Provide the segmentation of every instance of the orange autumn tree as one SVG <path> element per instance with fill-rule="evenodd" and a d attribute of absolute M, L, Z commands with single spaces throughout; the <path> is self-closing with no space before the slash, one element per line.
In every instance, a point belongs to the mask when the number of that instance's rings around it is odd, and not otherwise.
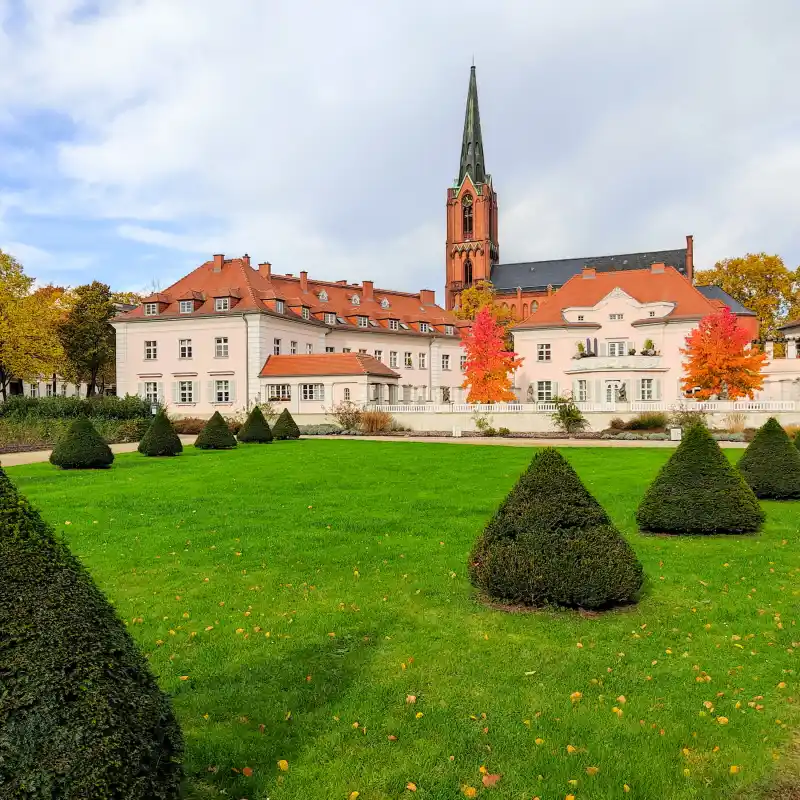
<path fill-rule="evenodd" d="M 522 359 L 515 353 L 507 350 L 504 340 L 506 333 L 504 325 L 497 321 L 489 309 L 484 307 L 476 315 L 471 329 L 462 344 L 466 352 L 465 379 L 462 388 L 469 388 L 467 403 L 491 403 L 516 400 L 515 394 L 511 391 L 512 385 L 511 373 L 522 365 Z"/>
<path fill-rule="evenodd" d="M 685 340 L 687 346 L 680 351 L 686 358 L 684 365 L 685 374 L 682 380 L 682 389 L 700 399 L 708 399 L 713 396 L 734 400 L 745 397 L 752 399 L 755 391 L 761 389 L 763 384 L 762 369 L 766 362 L 766 355 L 760 350 L 749 347 L 750 338 L 747 332 L 739 326 L 735 316 L 727 307 L 716 313 L 706 316 Z"/>

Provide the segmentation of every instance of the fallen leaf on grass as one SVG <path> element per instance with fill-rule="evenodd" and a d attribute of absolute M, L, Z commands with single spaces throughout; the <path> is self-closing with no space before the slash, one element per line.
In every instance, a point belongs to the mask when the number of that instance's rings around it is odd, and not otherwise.
<path fill-rule="evenodd" d="M 282 759 L 277 762 L 277 765 L 280 771 L 284 772 L 288 771 L 289 767 L 289 766 L 287 761 Z"/>
<path fill-rule="evenodd" d="M 470 798 L 475 798 L 477 794 L 477 790 L 473 787 L 464 785 L 466 786 L 462 786 L 462 793 L 465 797 Z"/>
<path fill-rule="evenodd" d="M 408 782 L 406 785 L 406 789 L 407 789 L 412 792 L 416 792 L 417 788 L 416 784 L 412 782 Z"/>
<path fill-rule="evenodd" d="M 244 767 L 242 770 L 242 774 L 246 777 L 251 777 L 253 774 L 253 769 L 249 767 Z"/>
<path fill-rule="evenodd" d="M 482 782 L 485 787 L 490 788 L 495 786 L 500 780 L 502 776 L 499 774 L 484 774 L 482 778 Z"/>

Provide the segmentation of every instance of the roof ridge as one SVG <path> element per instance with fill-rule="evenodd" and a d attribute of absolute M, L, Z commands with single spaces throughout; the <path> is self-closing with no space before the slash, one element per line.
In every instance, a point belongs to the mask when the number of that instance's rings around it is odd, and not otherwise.
<path fill-rule="evenodd" d="M 574 261 L 603 259 L 624 256 L 642 256 L 650 254 L 683 251 L 687 249 L 686 247 L 679 247 L 654 250 L 649 250 L 624 253 L 606 253 L 599 255 L 556 258 L 511 262 L 506 262 L 494 265 L 494 267 L 519 266 L 528 264 L 561 262 Z"/>

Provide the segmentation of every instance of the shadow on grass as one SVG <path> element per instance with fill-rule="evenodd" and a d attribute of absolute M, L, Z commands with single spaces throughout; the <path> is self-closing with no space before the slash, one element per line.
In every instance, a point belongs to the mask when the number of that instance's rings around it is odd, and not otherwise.
<path fill-rule="evenodd" d="M 277 762 L 283 759 L 292 764 L 304 748 L 313 747 L 321 722 L 334 716 L 337 705 L 347 694 L 363 669 L 371 662 L 378 636 L 374 630 L 358 629 L 283 653 L 279 644 L 259 656 L 224 666 L 213 679 L 204 681 L 200 695 L 192 699 L 192 705 L 203 704 L 217 716 L 228 712 L 227 718 L 201 726 L 186 726 L 188 798 L 219 796 L 220 790 L 235 788 L 236 797 L 247 796 L 274 776 Z M 248 778 L 233 771 L 245 766 L 256 767 L 254 778 Z M 181 691 L 175 695 L 175 704 L 181 717 Z"/>

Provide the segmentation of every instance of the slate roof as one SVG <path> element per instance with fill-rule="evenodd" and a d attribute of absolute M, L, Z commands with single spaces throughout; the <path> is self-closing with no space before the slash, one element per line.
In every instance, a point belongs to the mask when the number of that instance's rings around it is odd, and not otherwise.
<path fill-rule="evenodd" d="M 715 285 L 707 286 L 695 286 L 707 299 L 714 301 L 718 301 L 728 307 L 733 314 L 744 316 L 756 316 L 755 312 L 747 308 L 731 296 L 720 287 Z"/>
<path fill-rule="evenodd" d="M 573 276 L 579 274 L 584 267 L 592 267 L 599 272 L 649 269 L 653 263 L 664 263 L 686 276 L 686 247 L 672 250 L 654 251 L 639 253 L 515 263 L 494 265 L 491 274 L 491 281 L 498 292 L 511 292 L 520 287 L 524 290 L 546 290 L 549 285 L 558 288 L 563 285 Z"/>

